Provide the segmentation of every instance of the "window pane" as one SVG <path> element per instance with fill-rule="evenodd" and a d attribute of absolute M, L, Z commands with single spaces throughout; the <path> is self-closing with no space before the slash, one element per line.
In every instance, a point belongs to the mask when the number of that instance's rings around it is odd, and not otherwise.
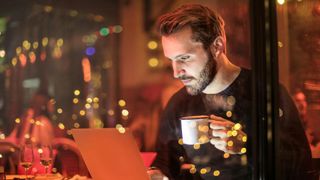
<path fill-rule="evenodd" d="M 314 169 L 319 172 L 320 144 L 320 123 L 319 119 L 320 115 L 320 46 L 320 5 L 318 1 L 302 0 L 304 1 L 277 1 L 278 39 L 279 74 L 279 80 L 288 91 L 295 104 L 298 111 L 298 117 L 308 141 L 308 145 L 311 151 L 312 157 L 312 164 Z M 305 154 L 300 155 L 303 157 L 309 153 L 305 151 Z M 280 97 L 281 101 L 284 97 Z M 289 108 L 287 104 L 285 108 Z"/>

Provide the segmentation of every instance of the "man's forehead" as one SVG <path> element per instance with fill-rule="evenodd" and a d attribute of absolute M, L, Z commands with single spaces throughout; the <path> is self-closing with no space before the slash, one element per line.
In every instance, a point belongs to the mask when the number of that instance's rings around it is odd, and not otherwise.
<path fill-rule="evenodd" d="M 162 43 L 164 54 L 167 57 L 171 59 L 176 58 L 174 57 L 180 56 L 187 53 L 190 53 L 193 49 L 198 48 L 202 48 L 202 44 L 201 42 L 197 42 L 192 39 L 192 33 L 190 28 L 190 30 L 186 29 L 186 30 L 175 33 L 168 36 L 162 36 Z"/>

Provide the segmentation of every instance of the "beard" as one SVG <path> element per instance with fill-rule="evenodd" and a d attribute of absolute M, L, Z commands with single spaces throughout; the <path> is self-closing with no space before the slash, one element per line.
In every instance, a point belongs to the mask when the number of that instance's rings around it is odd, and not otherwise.
<path fill-rule="evenodd" d="M 208 50 L 207 53 L 208 59 L 206 63 L 204 68 L 201 71 L 198 79 L 196 79 L 196 83 L 193 85 L 186 85 L 186 89 L 189 95 L 197 95 L 200 93 L 208 86 L 215 76 L 217 72 L 216 65 L 216 61 L 213 57 L 210 50 Z"/>

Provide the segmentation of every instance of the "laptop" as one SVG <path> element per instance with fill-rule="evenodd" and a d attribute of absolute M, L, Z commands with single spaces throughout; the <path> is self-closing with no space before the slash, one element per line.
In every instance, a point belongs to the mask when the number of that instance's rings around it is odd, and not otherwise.
<path fill-rule="evenodd" d="M 72 129 L 71 132 L 79 149 L 87 167 L 93 179 L 94 180 L 149 180 L 147 169 L 141 156 L 138 147 L 132 134 L 128 129 L 123 133 L 119 132 L 116 128 L 105 128 L 95 129 L 91 128 L 85 129 Z"/>

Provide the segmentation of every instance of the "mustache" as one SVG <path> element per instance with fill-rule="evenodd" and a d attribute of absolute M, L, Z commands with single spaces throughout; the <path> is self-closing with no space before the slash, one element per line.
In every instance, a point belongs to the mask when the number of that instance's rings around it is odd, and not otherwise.
<path fill-rule="evenodd" d="M 193 77 L 184 75 L 179 76 L 177 78 L 181 80 L 185 80 L 194 79 Z"/>

